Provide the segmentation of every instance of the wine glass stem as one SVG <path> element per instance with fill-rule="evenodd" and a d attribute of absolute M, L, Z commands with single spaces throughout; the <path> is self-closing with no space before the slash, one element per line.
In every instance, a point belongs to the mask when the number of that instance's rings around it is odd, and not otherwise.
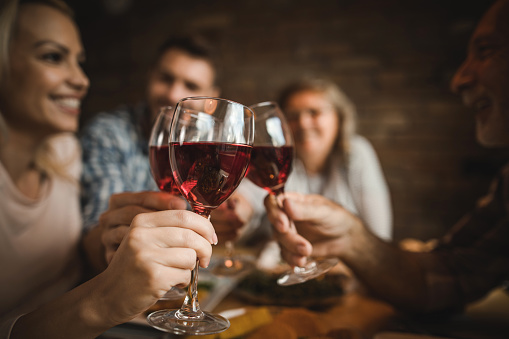
<path fill-rule="evenodd" d="M 231 260 L 233 263 L 234 251 L 234 245 L 233 241 L 229 240 L 225 242 L 225 254 L 226 260 Z"/>
<path fill-rule="evenodd" d="M 197 282 L 198 284 L 198 275 L 199 259 L 197 259 L 196 264 L 194 268 L 191 273 L 191 282 L 188 287 L 187 294 L 178 314 L 183 317 L 186 318 L 200 319 L 203 317 L 203 313 L 200 309 L 198 301 Z"/>
<path fill-rule="evenodd" d="M 198 276 L 199 260 L 197 257 L 195 266 L 191 273 L 191 281 L 188 287 L 187 294 L 181 307 L 175 315 L 181 319 L 191 319 L 195 320 L 204 318 L 204 314 L 201 310 L 198 301 L 198 290 L 197 286 L 198 282 Z M 210 210 L 201 207 L 201 206 L 193 205 L 193 212 L 198 214 L 205 218 L 210 219 Z"/>

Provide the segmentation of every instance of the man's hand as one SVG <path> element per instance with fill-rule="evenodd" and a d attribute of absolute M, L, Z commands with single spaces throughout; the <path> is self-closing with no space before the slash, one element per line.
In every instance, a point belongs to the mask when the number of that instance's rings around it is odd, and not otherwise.
<path fill-rule="evenodd" d="M 282 249 L 282 256 L 289 264 L 300 266 L 305 263 L 305 257 L 312 254 L 316 256 L 339 256 L 348 240 L 345 236 L 355 227 L 362 227 L 360 220 L 341 206 L 319 195 L 306 195 L 295 193 L 285 193 L 285 195 L 277 198 L 270 194 L 265 200 L 268 217 L 275 229 L 274 233 Z"/>
<path fill-rule="evenodd" d="M 248 223 L 253 214 L 253 209 L 248 201 L 242 195 L 234 193 L 230 198 L 211 213 L 211 221 L 214 226 L 220 242 L 231 240 L 235 240 L 237 238 L 242 227 Z"/>

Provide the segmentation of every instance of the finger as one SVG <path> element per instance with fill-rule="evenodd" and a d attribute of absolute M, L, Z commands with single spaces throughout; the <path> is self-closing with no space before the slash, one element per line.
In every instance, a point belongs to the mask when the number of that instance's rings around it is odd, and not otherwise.
<path fill-rule="evenodd" d="M 296 255 L 301 256 L 307 256 L 311 255 L 312 251 L 312 246 L 309 241 L 308 241 L 298 233 L 284 233 L 286 234 L 276 236 L 281 248 L 283 248 L 287 251 Z"/>
<path fill-rule="evenodd" d="M 288 217 L 285 212 L 280 209 L 277 199 L 274 195 L 270 194 L 264 199 L 264 203 L 266 208 L 267 216 L 276 231 L 280 233 L 285 233 L 290 231 L 291 227 Z"/>
<path fill-rule="evenodd" d="M 196 251 L 191 248 L 171 247 L 169 248 L 161 248 L 154 250 L 153 256 L 160 264 L 170 268 L 175 268 L 185 270 L 193 270 L 196 264 L 197 255 Z"/>
<path fill-rule="evenodd" d="M 179 196 L 174 195 L 163 192 L 145 191 L 143 192 L 127 192 L 111 195 L 109 203 L 109 209 L 114 209 L 128 205 L 138 205 L 149 209 L 158 210 L 172 210 L 176 209 L 180 210 L 188 208 L 183 198 Z"/>
<path fill-rule="evenodd" d="M 130 225 L 132 221 L 135 216 L 141 213 L 153 212 L 154 210 L 150 209 L 137 205 L 127 205 L 122 207 L 121 207 L 104 212 L 99 218 L 99 223 L 102 227 L 107 229 L 115 227 L 119 225 Z"/>
<path fill-rule="evenodd" d="M 113 228 L 109 229 L 105 231 L 101 234 L 101 239 L 102 243 L 106 246 L 112 246 L 120 244 L 123 239 L 128 232 L 129 230 L 129 226 L 123 225 L 124 226 L 120 226 Z"/>
<path fill-rule="evenodd" d="M 127 242 L 127 246 L 132 248 L 143 249 L 146 251 L 150 248 L 187 248 L 195 251 L 200 261 L 200 266 L 205 267 L 209 265 L 212 252 L 212 247 L 210 242 L 205 238 L 192 229 L 180 227 L 131 227 L 129 231 L 129 235 L 123 243 Z M 156 212 L 150 214 L 162 213 L 164 212 Z M 154 260 L 160 260 L 159 257 Z M 195 215 L 199 218 L 202 217 Z"/>
<path fill-rule="evenodd" d="M 283 202 L 283 207 L 285 211 L 292 220 L 302 221 L 320 220 L 326 212 L 323 211 L 329 206 L 329 201 L 321 196 L 315 195 L 304 195 L 293 192 L 285 193 L 285 198 Z"/>
<path fill-rule="evenodd" d="M 135 216 L 131 224 L 132 227 L 175 227 L 192 230 L 206 239 L 212 244 L 217 244 L 217 236 L 213 227 L 209 220 L 198 215 L 193 212 L 184 210 L 169 210 L 167 211 L 163 211 L 139 214 Z"/>
<path fill-rule="evenodd" d="M 285 262 L 286 261 L 289 265 L 293 266 L 297 266 L 301 267 L 305 266 L 307 260 L 306 256 L 297 255 L 288 251 L 284 250 L 286 249 L 281 249 L 281 256 Z"/>

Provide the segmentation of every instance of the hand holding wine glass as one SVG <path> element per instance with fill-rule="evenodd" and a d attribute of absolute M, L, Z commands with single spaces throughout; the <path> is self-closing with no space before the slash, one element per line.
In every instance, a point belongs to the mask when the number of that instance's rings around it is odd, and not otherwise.
<path fill-rule="evenodd" d="M 169 143 L 170 165 L 176 183 L 181 193 L 190 204 L 194 212 L 208 219 L 211 212 L 228 198 L 237 187 L 245 175 L 249 163 L 254 135 L 254 113 L 244 105 L 225 99 L 205 97 L 191 97 L 182 99 L 177 104 L 171 126 Z M 162 310 L 151 313 L 146 319 L 152 326 L 161 330 L 178 334 L 210 334 L 225 331 L 229 326 L 229 321 L 221 316 L 205 312 L 200 309 L 197 296 L 198 260 L 191 276 L 191 281 L 182 307 L 177 310 Z"/>
<path fill-rule="evenodd" d="M 263 102 L 249 107 L 256 113 L 255 126 L 255 137 L 251 160 L 247 176 L 252 182 L 268 191 L 271 195 L 278 196 L 284 194 L 284 188 L 287 178 L 291 171 L 293 158 L 293 142 L 290 129 L 278 105 L 274 102 Z M 327 272 L 338 263 L 337 257 L 318 260 L 309 259 L 304 267 L 295 266 L 291 271 L 287 272 L 280 277 L 277 282 L 281 285 L 291 285 L 307 281 Z"/>

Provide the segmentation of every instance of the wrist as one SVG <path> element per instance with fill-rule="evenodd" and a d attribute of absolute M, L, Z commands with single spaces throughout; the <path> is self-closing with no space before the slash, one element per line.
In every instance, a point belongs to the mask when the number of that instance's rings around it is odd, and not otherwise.
<path fill-rule="evenodd" d="M 101 333 L 110 328 L 120 324 L 120 322 L 116 321 L 111 318 L 111 313 L 109 310 L 109 306 L 111 302 L 108 298 L 108 293 L 103 293 L 104 287 L 103 279 L 103 274 L 100 274 L 78 287 L 79 288 L 83 288 L 81 301 L 81 306 L 79 310 L 78 318 L 82 321 L 84 325 L 88 328 L 96 330 Z"/>

